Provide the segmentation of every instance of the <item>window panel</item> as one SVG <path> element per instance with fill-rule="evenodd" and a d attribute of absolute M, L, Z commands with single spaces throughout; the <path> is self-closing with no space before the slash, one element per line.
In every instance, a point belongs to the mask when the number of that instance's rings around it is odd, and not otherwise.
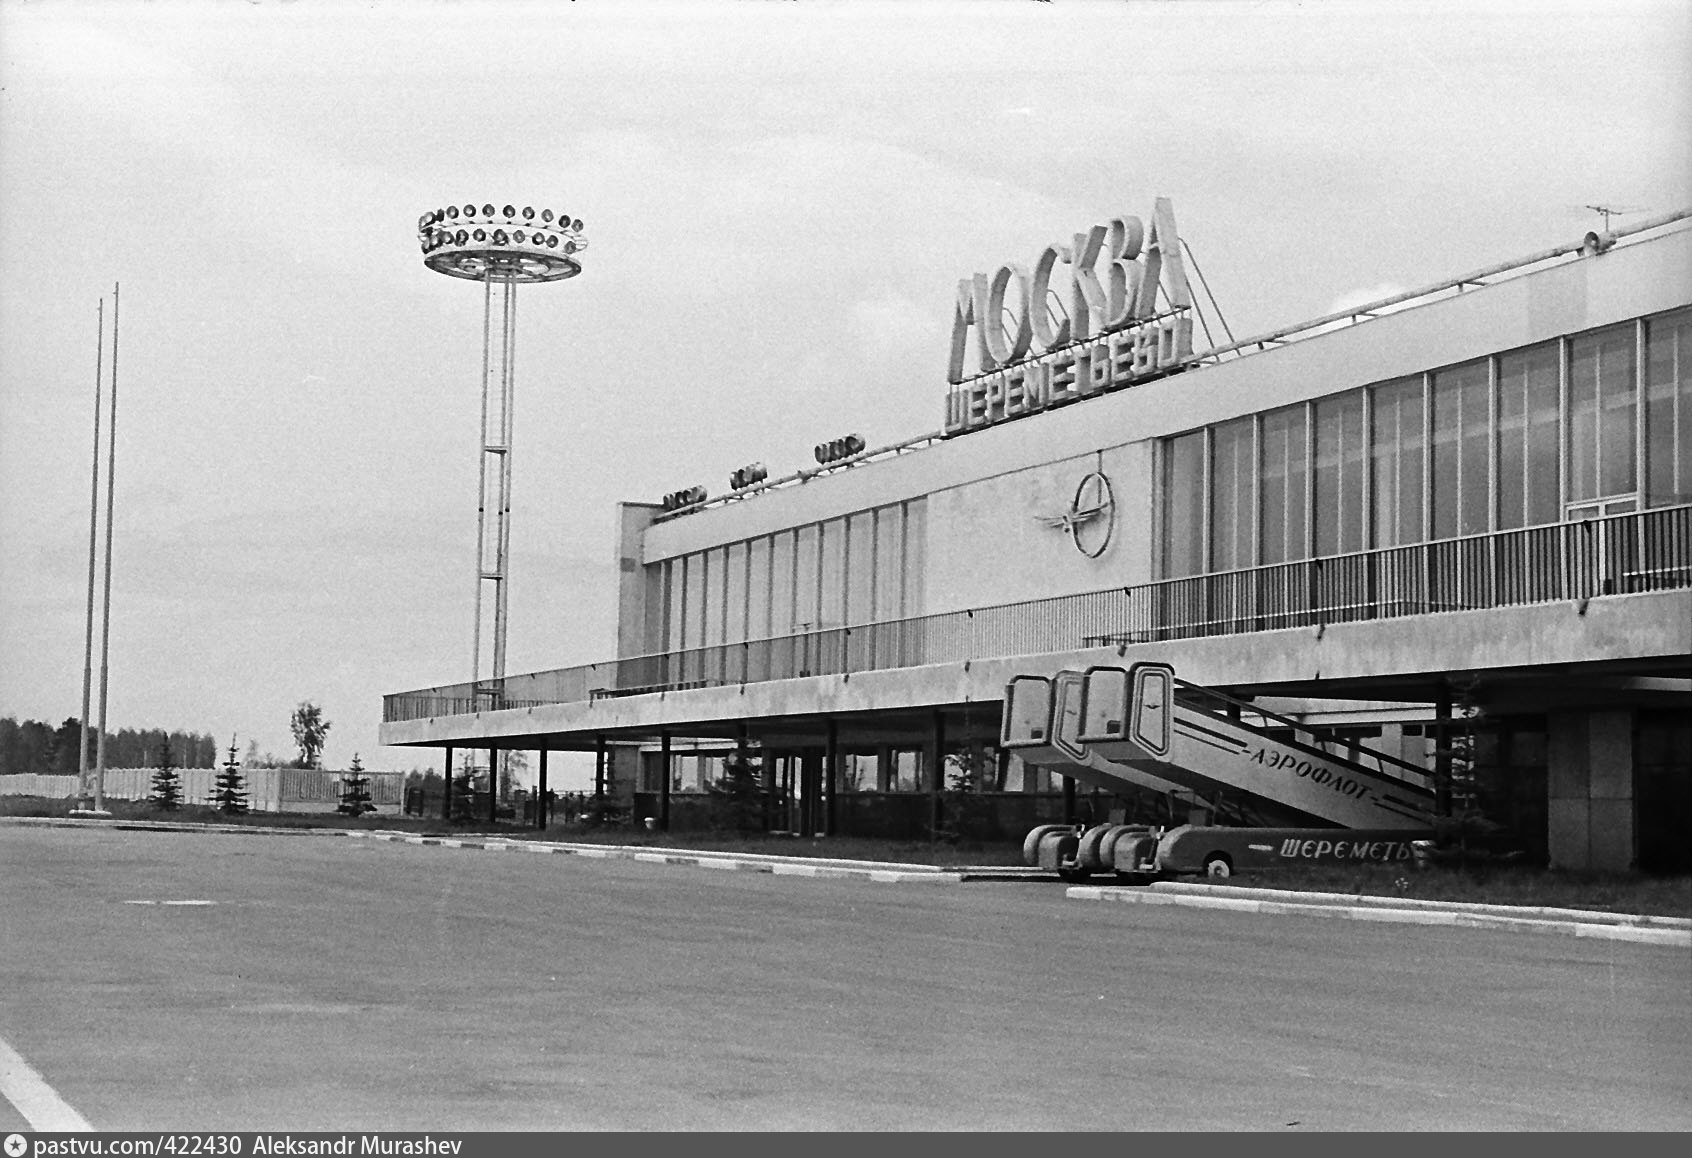
<path fill-rule="evenodd" d="M 737 643 L 747 640 L 747 545 L 744 541 L 727 545 L 724 584 L 726 608 L 723 643 Z"/>
<path fill-rule="evenodd" d="M 845 598 L 842 621 L 849 624 L 869 623 L 875 620 L 873 600 L 876 572 L 876 554 L 875 517 L 870 511 L 848 516 L 847 531 Z"/>
<path fill-rule="evenodd" d="M 1308 554 L 1306 535 L 1306 454 L 1307 446 L 1306 409 L 1301 405 L 1267 413 L 1263 417 L 1260 474 L 1261 520 L 1260 542 L 1263 564 L 1271 564 L 1306 558 Z"/>
<path fill-rule="evenodd" d="M 876 527 L 876 540 L 875 619 L 884 622 L 903 617 L 903 587 L 904 507 L 897 505 L 884 508 L 877 512 Z"/>
<path fill-rule="evenodd" d="M 1212 432 L 1211 518 L 1210 525 L 1211 547 L 1210 571 L 1217 572 L 1248 568 L 1255 564 L 1252 538 L 1255 509 L 1254 484 L 1255 419 L 1249 416 L 1216 426 Z"/>
<path fill-rule="evenodd" d="M 918 499 L 905 504 L 904 564 L 899 574 L 904 585 L 903 604 L 903 616 L 909 618 L 925 614 L 926 600 L 921 578 L 926 572 L 926 499 Z"/>
<path fill-rule="evenodd" d="M 1504 355 L 1499 360 L 1499 428 L 1497 434 L 1499 529 L 1541 525 L 1559 520 L 1560 480 L 1558 374 L 1558 346 L 1555 342 Z"/>
<path fill-rule="evenodd" d="M 1570 500 L 1578 501 L 1630 493 L 1636 489 L 1635 430 L 1636 397 L 1634 327 L 1628 324 L 1580 337 L 1571 342 L 1569 395 L 1570 415 Z"/>
<path fill-rule="evenodd" d="M 1314 409 L 1315 443 L 1315 476 L 1313 480 L 1315 512 L 1315 554 L 1331 555 L 1362 550 L 1365 541 L 1366 519 L 1362 503 L 1365 456 L 1363 429 L 1363 394 L 1357 391 L 1317 401 Z"/>
<path fill-rule="evenodd" d="M 765 536 L 748 543 L 748 582 L 749 602 L 747 638 L 752 639 L 766 638 L 771 635 L 770 616 L 772 605 L 771 572 L 771 540 Z"/>
<path fill-rule="evenodd" d="M 1420 376 L 1374 387 L 1372 402 L 1371 473 L 1373 546 L 1389 547 L 1422 541 L 1423 481 L 1423 432 L 1424 390 Z"/>
<path fill-rule="evenodd" d="M 1437 539 L 1484 532 L 1490 528 L 1487 514 L 1489 423 L 1489 382 L 1487 362 L 1482 361 L 1440 371 L 1434 375 L 1432 394 L 1433 420 L 1432 535 Z"/>
<path fill-rule="evenodd" d="M 684 601 L 683 648 L 694 648 L 702 646 L 704 637 L 705 609 L 705 557 L 702 552 L 684 556 Z"/>
<path fill-rule="evenodd" d="M 770 632 L 772 636 L 785 636 L 793 632 L 796 621 L 794 595 L 795 545 L 796 532 L 789 530 L 776 533 L 771 539 L 771 569 Z"/>
<path fill-rule="evenodd" d="M 1163 572 L 1165 577 L 1181 577 L 1200 573 L 1203 567 L 1204 518 L 1203 505 L 1204 461 L 1203 457 L 1204 431 L 1197 432 L 1165 440 L 1163 502 L 1164 510 Z"/>
<path fill-rule="evenodd" d="M 795 581 L 793 611 L 793 630 L 811 630 L 819 626 L 818 581 L 818 563 L 819 525 L 813 524 L 798 529 L 795 550 Z"/>
<path fill-rule="evenodd" d="M 847 522 L 844 518 L 831 520 L 821 526 L 821 548 L 819 595 L 820 599 L 819 614 L 821 626 L 840 627 L 844 622 L 846 574 L 845 570 Z"/>
<path fill-rule="evenodd" d="M 1650 504 L 1660 506 L 1692 501 L 1692 310 L 1684 310 L 1647 322 L 1647 376 L 1646 385 L 1647 473 Z"/>

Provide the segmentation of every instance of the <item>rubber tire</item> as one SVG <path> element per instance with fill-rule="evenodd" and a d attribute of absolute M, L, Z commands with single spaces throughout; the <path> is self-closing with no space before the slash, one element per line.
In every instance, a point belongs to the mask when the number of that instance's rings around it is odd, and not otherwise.
<path fill-rule="evenodd" d="M 1088 829 L 1080 838 L 1076 854 L 1076 860 L 1078 867 L 1091 871 L 1114 871 L 1114 866 L 1105 856 L 1105 843 L 1123 826 L 1104 824 Z"/>
<path fill-rule="evenodd" d="M 1052 825 L 1048 824 L 1035 827 L 1026 835 L 1023 847 L 1023 861 L 1026 866 L 1033 867 L 1038 867 L 1038 850 L 1043 837 L 1051 832 L 1071 830 L 1072 826 L 1064 825 Z"/>
<path fill-rule="evenodd" d="M 1225 853 L 1213 852 L 1204 857 L 1204 874 L 1207 880 L 1225 881 L 1233 876 L 1233 867 L 1230 859 Z"/>

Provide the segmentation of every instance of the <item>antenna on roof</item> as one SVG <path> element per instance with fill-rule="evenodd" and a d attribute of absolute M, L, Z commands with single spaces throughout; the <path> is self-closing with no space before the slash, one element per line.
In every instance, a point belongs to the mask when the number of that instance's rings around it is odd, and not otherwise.
<path fill-rule="evenodd" d="M 1609 232 L 1611 216 L 1633 215 L 1644 211 L 1644 207 L 1621 205 L 1595 204 L 1584 204 L 1579 207 L 1599 214 L 1603 217 L 1604 232 Z"/>

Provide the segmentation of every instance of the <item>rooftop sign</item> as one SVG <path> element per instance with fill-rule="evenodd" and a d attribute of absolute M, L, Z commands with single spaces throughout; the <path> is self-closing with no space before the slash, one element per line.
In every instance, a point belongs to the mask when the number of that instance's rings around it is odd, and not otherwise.
<path fill-rule="evenodd" d="M 959 283 L 954 318 L 943 434 L 958 434 L 1087 397 L 1181 365 L 1192 357 L 1191 295 L 1169 198 L 1156 198 L 1149 232 L 1139 217 L 1119 217 L 1073 236 L 1071 245 L 1048 245 L 1037 258 L 1032 269 L 1009 263 L 990 276 L 981 273 Z M 1059 265 L 1067 266 L 1067 297 L 1051 285 Z M 1160 285 L 1165 297 L 1161 311 L 1157 303 Z M 965 369 L 972 346 L 974 369 Z"/>

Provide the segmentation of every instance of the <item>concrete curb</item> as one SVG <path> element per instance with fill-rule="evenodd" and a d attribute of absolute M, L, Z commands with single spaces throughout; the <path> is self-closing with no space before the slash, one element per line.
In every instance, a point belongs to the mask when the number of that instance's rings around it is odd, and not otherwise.
<path fill-rule="evenodd" d="M 621 859 L 647 863 L 825 879 L 859 879 L 882 883 L 927 883 L 956 884 L 962 875 L 930 867 L 888 863 L 784 858 L 762 854 L 718 853 L 694 850 L 656 849 L 642 846 L 588 845 L 557 842 L 437 837 L 344 830 L 347 835 L 386 842 L 503 851 L 580 856 L 589 859 Z"/>
<path fill-rule="evenodd" d="M 1255 888 L 1188 882 L 1157 882 L 1149 886 L 1154 891 L 1203 896 L 1239 897 L 1252 899 L 1439 911 L 1465 912 L 1483 915 L 1672 929 L 1692 930 L 1692 918 L 1619 913 L 1606 911 L 1429 900 L 1424 899 Z"/>
<path fill-rule="evenodd" d="M 647 863 L 825 879 L 858 879 L 881 883 L 960 883 L 963 874 L 930 866 L 817 858 L 793 858 L 764 854 L 737 853 L 508 839 L 495 835 L 455 837 L 354 829 L 275 827 L 268 826 L 46 817 L 0 817 L 0 824 L 40 827 L 97 827 L 149 831 L 174 831 L 295 836 L 340 837 L 424 846 L 571 855 L 592 859 L 625 859 Z"/>
<path fill-rule="evenodd" d="M 1679 947 L 1692 947 L 1692 929 L 1653 927 L 1630 924 L 1508 916 L 1490 912 L 1475 912 L 1453 906 L 1412 908 L 1352 903 L 1320 903 L 1199 894 L 1128 886 L 1076 886 L 1065 890 L 1068 899 L 1174 906 L 1274 915 L 1293 915 L 1393 923 L 1498 929 L 1506 931 L 1563 935 Z M 1423 906 L 1443 904 L 1439 902 L 1421 902 Z M 1356 902 L 1358 898 L 1344 897 L 1345 902 Z M 1391 898 L 1379 899 L 1391 905 Z"/>

